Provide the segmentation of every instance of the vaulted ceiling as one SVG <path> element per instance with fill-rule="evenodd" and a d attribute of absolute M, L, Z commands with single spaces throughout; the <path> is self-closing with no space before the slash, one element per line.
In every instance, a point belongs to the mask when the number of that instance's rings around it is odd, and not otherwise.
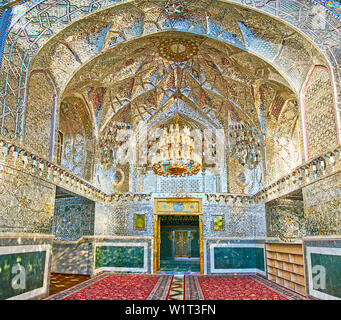
<path fill-rule="evenodd" d="M 170 116 L 175 113 L 177 108 L 180 113 L 191 118 L 196 118 L 199 123 L 206 123 L 216 128 L 223 127 L 230 110 L 235 118 L 242 117 L 259 129 L 259 88 L 263 87 L 263 111 L 267 113 L 277 92 L 294 96 L 284 78 L 269 64 L 257 57 L 238 48 L 205 37 L 189 35 L 177 32 L 167 32 L 156 36 L 144 37 L 116 47 L 98 56 L 78 71 L 70 81 L 65 91 L 64 96 L 82 95 L 89 98 L 96 110 L 96 119 L 100 133 L 113 116 L 117 121 L 126 122 L 136 125 L 142 120 L 152 122 Z M 97 88 L 95 100 L 93 94 L 91 88 Z"/>
<path fill-rule="evenodd" d="M 115 113 L 118 118 L 130 117 L 129 121 L 134 124 L 147 119 L 151 121 L 158 119 L 160 109 L 165 115 L 174 105 L 172 101 L 175 94 L 180 98 L 188 117 L 194 109 L 198 122 L 206 121 L 210 126 L 220 127 L 222 118 L 226 120 L 226 110 L 230 110 L 233 117 L 245 117 L 255 127 L 265 127 L 266 116 L 274 112 L 271 108 L 271 101 L 284 101 L 294 95 L 299 96 L 309 71 L 315 65 L 327 66 L 332 62 L 327 60 L 317 48 L 320 44 L 325 48 L 333 47 L 338 44 L 340 39 L 336 21 L 315 22 L 318 18 L 309 14 L 311 8 L 304 3 L 304 10 L 298 9 L 295 1 L 288 1 L 272 14 L 288 13 L 280 17 L 283 21 L 266 14 L 268 7 L 272 8 L 273 2 L 266 4 L 256 2 L 261 12 L 248 8 L 250 2 L 242 0 L 243 6 L 232 1 L 195 0 L 171 1 L 167 0 L 97 1 L 95 6 L 83 1 L 54 1 L 46 0 L 16 16 L 13 20 L 4 47 L 4 54 L 1 68 L 0 91 L 7 91 L 6 96 L 0 96 L 0 105 L 12 106 L 2 113 L 8 127 L 13 126 L 20 131 L 18 123 L 25 123 L 16 115 L 24 113 L 25 97 L 23 80 L 25 73 L 43 69 L 50 74 L 59 96 L 67 97 L 71 93 L 84 103 L 94 123 L 94 132 L 97 136 Z M 185 61 L 171 61 L 160 55 L 159 47 L 166 38 L 191 40 L 199 50 Z M 320 37 L 321 41 L 314 44 L 294 28 L 282 21 L 292 24 L 312 39 Z M 338 55 L 336 51 L 329 57 L 337 59 Z M 276 105 L 275 113 L 280 112 L 281 107 Z"/>
<path fill-rule="evenodd" d="M 95 13 L 72 24 L 57 34 L 40 50 L 33 63 L 33 69 L 49 69 L 63 97 L 76 96 L 87 104 L 95 126 L 94 132 L 99 135 L 112 118 L 136 125 L 142 120 L 152 123 L 168 118 L 180 107 L 181 113 L 195 121 L 216 128 L 226 126 L 227 117 L 243 118 L 258 129 L 264 129 L 267 115 L 271 115 L 274 98 L 284 102 L 298 94 L 309 70 L 316 63 L 325 64 L 323 57 L 312 44 L 288 26 L 267 16 L 240 6 L 218 1 L 183 1 L 177 6 L 169 6 L 169 1 L 134 1 L 118 5 Z M 179 100 L 179 107 L 174 105 Z"/>
<path fill-rule="evenodd" d="M 73 128 L 70 132 L 77 132 L 98 142 L 111 121 L 124 122 L 136 126 L 143 122 L 148 127 L 161 125 L 170 121 L 177 112 L 181 114 L 183 120 L 194 127 L 226 128 L 230 120 L 243 119 L 263 134 L 269 156 L 277 153 L 276 148 L 285 149 L 288 141 L 294 141 L 292 149 L 298 151 L 301 137 L 299 120 L 302 92 L 310 72 L 316 66 L 325 66 L 337 82 L 336 62 L 341 55 L 338 49 L 341 37 L 338 21 L 332 21 L 329 16 L 321 22 L 320 17 L 305 1 L 245 1 L 189 0 L 178 1 L 158 0 L 98 0 L 93 7 L 86 1 L 76 0 L 58 1 L 46 0 L 13 20 L 5 42 L 0 81 L 0 118 L 7 127 L 14 127 L 20 135 L 27 120 L 24 116 L 31 104 L 56 110 L 56 129 L 61 128 L 63 121 L 58 122 L 58 114 L 70 123 L 70 129 L 74 119 L 79 118 L 83 126 Z M 41 88 L 24 82 L 35 72 L 43 72 L 52 89 L 40 94 L 39 101 L 28 99 L 26 108 L 25 91 L 29 85 L 31 97 Z M 297 151 L 289 169 L 301 161 Z M 24 142 L 29 141 L 31 136 L 26 129 Z M 71 110 L 75 110 L 77 117 L 67 117 Z M 288 162 L 288 156 L 283 152 L 283 162 Z M 279 157 L 273 157 L 272 161 L 277 164 Z M 274 11 L 269 10 L 275 2 L 276 7 Z M 46 117 L 47 124 L 52 118 Z"/>

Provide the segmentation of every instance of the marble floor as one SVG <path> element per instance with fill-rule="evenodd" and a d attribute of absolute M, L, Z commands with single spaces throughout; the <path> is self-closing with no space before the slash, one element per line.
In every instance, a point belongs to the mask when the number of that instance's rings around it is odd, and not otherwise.
<path fill-rule="evenodd" d="M 161 273 L 174 273 L 174 274 L 178 273 L 187 274 L 196 273 L 200 273 L 200 261 L 198 260 L 161 260 L 160 263 L 160 267 L 158 271 Z"/>
<path fill-rule="evenodd" d="M 52 273 L 50 276 L 50 289 L 49 294 L 51 295 L 70 288 L 78 284 L 90 279 L 90 276 L 86 275 L 66 274 Z"/>

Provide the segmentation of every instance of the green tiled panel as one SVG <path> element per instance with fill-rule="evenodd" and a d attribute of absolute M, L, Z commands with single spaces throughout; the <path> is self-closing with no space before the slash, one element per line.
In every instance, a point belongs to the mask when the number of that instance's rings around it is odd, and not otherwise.
<path fill-rule="evenodd" d="M 261 248 L 214 248 L 214 263 L 215 269 L 253 269 L 257 268 L 263 271 L 265 270 L 264 263 L 264 250 Z"/>
<path fill-rule="evenodd" d="M 99 247 L 96 247 L 96 257 L 95 264 L 96 268 L 108 267 L 125 268 L 144 268 L 144 247 L 136 246 L 137 247 L 125 246 L 103 246 Z"/>
<path fill-rule="evenodd" d="M 7 299 L 43 287 L 44 281 L 45 260 L 46 256 L 46 251 L 38 252 L 18 253 L 12 254 L 0 255 L 0 300 Z M 19 263 L 19 265 L 25 268 L 26 280 L 26 289 L 13 289 L 12 284 L 12 280 L 19 272 L 12 273 L 12 268 Z"/>
<path fill-rule="evenodd" d="M 193 239 L 191 241 L 191 257 L 200 257 L 200 253 L 199 238 L 199 232 L 194 232 L 192 233 Z"/>
<path fill-rule="evenodd" d="M 256 268 L 260 270 L 265 271 L 264 256 L 264 249 L 260 248 L 254 248 L 255 253 L 256 267 Z"/>
<path fill-rule="evenodd" d="M 173 256 L 172 251 L 172 245 L 171 232 L 169 231 L 163 231 L 162 230 L 161 235 L 160 254 L 161 258 L 170 258 Z"/>
<path fill-rule="evenodd" d="M 326 269 L 326 289 L 314 289 L 323 293 L 336 297 L 341 298 L 341 256 L 334 255 L 318 254 L 312 253 L 311 258 L 312 268 L 317 265 L 322 266 Z"/>

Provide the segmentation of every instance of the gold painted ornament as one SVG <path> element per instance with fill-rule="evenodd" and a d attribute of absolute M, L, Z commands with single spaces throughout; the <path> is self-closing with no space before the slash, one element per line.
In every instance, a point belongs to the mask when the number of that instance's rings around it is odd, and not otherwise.
<path fill-rule="evenodd" d="M 182 62 L 188 60 L 198 54 L 198 48 L 197 44 L 193 41 L 188 39 L 180 38 L 171 38 L 169 39 L 163 40 L 158 48 L 159 55 L 163 58 L 170 61 L 177 62 Z"/>
<path fill-rule="evenodd" d="M 184 128 L 180 128 L 178 121 L 178 117 L 176 117 L 176 122 L 175 126 L 171 125 L 168 129 L 164 128 L 162 136 L 158 144 L 158 151 L 152 159 L 152 168 L 155 174 L 162 176 L 178 177 L 183 176 L 190 176 L 199 173 L 201 166 L 201 159 L 199 155 L 194 152 L 194 142 L 190 135 L 190 130 L 186 125 Z"/>

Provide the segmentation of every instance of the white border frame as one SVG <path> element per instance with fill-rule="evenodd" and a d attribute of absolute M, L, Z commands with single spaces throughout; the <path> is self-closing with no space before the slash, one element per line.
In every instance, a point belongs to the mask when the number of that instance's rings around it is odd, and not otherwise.
<path fill-rule="evenodd" d="M 207 240 L 204 239 L 203 244 L 203 250 L 204 258 L 203 256 L 204 264 L 204 275 L 207 275 Z"/>
<path fill-rule="evenodd" d="M 341 298 L 330 295 L 313 289 L 312 269 L 311 256 L 312 253 L 326 255 L 332 255 L 341 256 L 341 248 L 319 247 L 311 247 L 307 246 L 306 249 L 307 262 L 308 284 L 308 294 L 314 297 L 324 300 L 341 300 Z"/>
<path fill-rule="evenodd" d="M 209 246 L 210 254 L 210 272 L 213 273 L 258 273 L 266 277 L 266 273 L 267 267 L 266 263 L 265 244 L 242 243 L 230 243 L 232 244 L 220 243 L 219 244 L 215 243 L 217 244 L 212 244 Z M 215 269 L 214 264 L 214 249 L 216 248 L 262 248 L 264 253 L 264 271 L 261 270 L 256 268 L 242 269 Z"/>
<path fill-rule="evenodd" d="M 123 272 L 140 272 L 147 273 L 148 271 L 148 243 L 146 242 L 142 243 L 124 242 L 97 242 L 99 243 L 95 243 L 94 250 L 94 274 L 105 271 L 114 272 L 112 271 Z M 137 268 L 115 267 L 103 267 L 96 269 L 95 270 L 96 256 L 96 251 L 97 247 L 102 247 L 104 246 L 129 247 L 144 247 L 144 267 L 142 268 Z"/>
<path fill-rule="evenodd" d="M 5 300 L 25 300 L 34 298 L 40 295 L 46 294 L 48 289 L 49 264 L 51 249 L 51 245 L 45 244 L 43 245 L 34 245 L 16 246 L 0 247 L 0 255 L 4 255 L 21 253 L 40 252 L 46 252 L 45 263 L 44 276 L 43 287 L 32 290 L 22 294 L 17 295 Z"/>

